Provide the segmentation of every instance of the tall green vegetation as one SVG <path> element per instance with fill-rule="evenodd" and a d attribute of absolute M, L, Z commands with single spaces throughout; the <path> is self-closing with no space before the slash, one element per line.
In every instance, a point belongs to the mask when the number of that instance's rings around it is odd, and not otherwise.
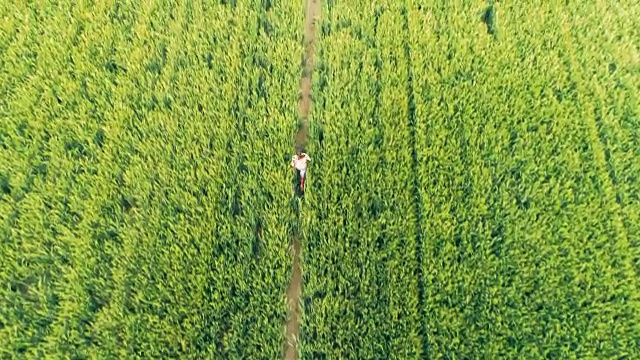
<path fill-rule="evenodd" d="M 163 2 L 129 2 L 85 4 L 3 2 L 0 6 L 0 198 L 0 348 L 4 356 L 94 358 L 277 358 L 281 354 L 286 306 L 284 295 L 289 276 L 290 194 L 284 157 L 289 152 L 296 121 L 295 112 L 299 65 L 291 56 L 301 53 L 302 6 L 285 2 L 234 1 L 225 3 L 199 2 L 176 5 Z"/>
<path fill-rule="evenodd" d="M 608 66 L 597 60 L 603 50 L 578 46 L 568 30 L 582 11 L 597 13 L 596 7 L 583 4 L 557 8 L 542 3 L 525 6 L 496 5 L 500 38 L 496 38 L 474 23 L 473 14 L 482 10 L 466 3 L 453 3 L 460 11 L 424 3 L 409 15 L 419 134 L 419 150 L 423 199 L 424 224 L 425 272 L 431 273 L 426 282 L 429 343 L 432 355 L 454 354 L 460 357 L 558 357 L 599 358 L 638 354 L 638 278 L 632 262 L 638 246 L 631 243 L 614 196 L 615 190 L 604 161 L 604 147 L 597 130 L 598 115 L 592 108 L 595 99 L 589 93 L 605 81 L 580 75 L 592 70 L 578 66 L 581 61 L 596 67 Z M 439 48 L 439 52 L 424 52 L 424 48 Z M 588 23 L 600 21 L 592 15 Z"/>
<path fill-rule="evenodd" d="M 632 3 L 587 2 L 508 4 L 408 0 L 388 3 L 327 2 L 321 29 L 319 68 L 314 85 L 318 100 L 313 115 L 315 158 L 305 216 L 305 309 L 302 353 L 308 357 L 387 358 L 590 358 L 637 357 L 640 344 L 638 194 L 638 96 L 638 33 L 632 23 L 640 8 Z M 402 295 L 403 303 L 392 300 Z"/>
<path fill-rule="evenodd" d="M 287 309 L 285 294 L 291 267 L 290 241 L 295 233 L 302 237 L 303 311 L 298 351 L 303 359 L 543 358 L 640 358 L 640 81 L 640 7 L 634 1 L 529 1 L 525 3 L 409 0 L 325 1 L 319 21 L 308 151 L 312 157 L 305 199 L 294 200 L 287 164 L 295 135 L 304 12 L 300 1 L 224 0 L 212 2 L 131 2 L 85 4 L 0 2 L 0 358 L 281 358 Z"/>
<path fill-rule="evenodd" d="M 408 67 L 401 37 L 396 32 L 402 29 L 403 18 L 393 1 L 370 7 L 367 2 L 353 3 L 328 4 L 325 8 L 315 85 L 316 101 L 313 113 L 312 127 L 315 138 L 310 149 L 315 155 L 309 193 L 304 206 L 304 223 L 305 314 L 302 334 L 302 358 L 337 358 L 347 356 L 355 358 L 422 358 L 421 346 L 416 253 L 416 202 L 412 186 L 412 152 L 407 85 Z"/>

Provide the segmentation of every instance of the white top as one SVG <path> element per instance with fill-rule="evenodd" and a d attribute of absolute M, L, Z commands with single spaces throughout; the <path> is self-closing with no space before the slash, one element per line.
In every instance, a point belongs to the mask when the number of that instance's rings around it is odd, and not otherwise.
<path fill-rule="evenodd" d="M 302 153 L 302 158 L 298 158 L 297 154 L 292 157 L 291 166 L 295 167 L 298 170 L 306 170 L 307 164 L 307 162 L 311 161 L 311 159 L 306 153 Z"/>

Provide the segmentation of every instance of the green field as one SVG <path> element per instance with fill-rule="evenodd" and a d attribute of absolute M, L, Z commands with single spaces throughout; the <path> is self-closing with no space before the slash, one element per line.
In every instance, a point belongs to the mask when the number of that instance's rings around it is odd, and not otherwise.
<path fill-rule="evenodd" d="M 76 5 L 45 0 L 28 4 L 0 1 L 0 358 L 144 359 L 277 359 L 283 356 L 292 237 L 302 240 L 303 308 L 297 350 L 301 359 L 640 359 L 640 26 L 640 5 L 630 0 L 492 2 L 404 0 L 324 0 L 318 23 L 307 151 L 312 159 L 305 198 L 295 199 L 288 165 L 296 136 L 303 41 L 304 1 L 230 0 L 183 2 L 80 2 Z"/>
<path fill-rule="evenodd" d="M 287 315 L 284 291 L 289 280 L 290 257 L 287 250 L 294 218 L 290 210 L 291 193 L 286 165 L 296 127 L 296 107 L 299 70 L 296 54 L 302 53 L 302 4 L 274 3 L 269 12 L 260 2 L 238 1 L 236 6 L 203 2 L 177 6 L 166 2 L 71 5 L 44 1 L 29 7 L 19 2 L 0 3 L 1 36 L 0 41 L 0 183 L 1 244 L 0 249 L 0 357 L 38 358 L 58 354 L 76 358 L 215 358 L 280 357 L 284 340 L 282 327 Z"/>
<path fill-rule="evenodd" d="M 539 2 L 489 5 L 465 2 L 387 1 L 326 2 L 321 35 L 320 65 L 314 86 L 319 93 L 313 114 L 315 129 L 311 152 L 316 154 L 305 217 L 305 320 L 302 337 L 304 358 L 415 358 L 637 358 L 640 354 L 639 276 L 640 272 L 639 192 L 640 136 L 640 34 L 632 19 L 640 16 L 638 5 L 572 2 L 560 6 Z"/>

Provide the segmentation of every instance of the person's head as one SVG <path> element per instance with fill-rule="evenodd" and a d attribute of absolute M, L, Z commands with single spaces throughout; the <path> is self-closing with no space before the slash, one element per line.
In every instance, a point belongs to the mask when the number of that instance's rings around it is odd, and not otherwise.
<path fill-rule="evenodd" d="M 302 147 L 298 146 L 297 148 L 296 146 L 296 153 L 299 158 L 300 158 L 304 155 L 302 155 L 303 151 Z"/>

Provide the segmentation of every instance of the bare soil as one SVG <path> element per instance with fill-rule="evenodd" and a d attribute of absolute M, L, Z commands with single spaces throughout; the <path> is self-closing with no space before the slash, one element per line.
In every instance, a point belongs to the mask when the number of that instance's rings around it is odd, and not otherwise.
<path fill-rule="evenodd" d="M 308 117 L 312 102 L 311 96 L 312 76 L 315 52 L 316 36 L 316 20 L 320 13 L 321 5 L 319 0 L 307 0 L 305 3 L 305 19 L 304 26 L 305 52 L 303 56 L 302 67 L 302 76 L 300 86 L 299 109 L 300 126 L 295 138 L 295 143 L 296 147 L 305 147 L 307 142 L 308 124 Z M 300 310 L 300 306 L 302 291 L 302 280 L 300 259 L 301 247 L 299 235 L 295 235 L 293 239 L 293 254 L 292 275 L 289 286 L 287 290 L 287 296 L 289 307 L 289 314 L 286 326 L 285 360 L 297 360 L 297 348 L 299 332 Z"/>
<path fill-rule="evenodd" d="M 285 345 L 285 360 L 293 360 L 297 359 L 297 346 L 299 330 L 300 302 L 302 291 L 302 280 L 300 264 L 300 241 L 297 235 L 293 240 L 293 252 L 294 258 L 292 275 L 289 286 L 287 290 L 287 295 L 289 306 L 289 315 L 286 327 L 286 337 L 287 341 Z"/>
<path fill-rule="evenodd" d="M 314 65 L 316 38 L 316 20 L 320 13 L 321 7 L 320 0 L 307 0 L 305 4 L 304 38 L 305 44 L 305 52 L 302 59 L 302 76 L 300 85 L 299 100 L 299 112 L 300 126 L 296 135 L 295 142 L 296 146 L 306 146 L 308 127 L 308 117 L 312 103 L 311 89 L 312 87 L 312 74 Z"/>

